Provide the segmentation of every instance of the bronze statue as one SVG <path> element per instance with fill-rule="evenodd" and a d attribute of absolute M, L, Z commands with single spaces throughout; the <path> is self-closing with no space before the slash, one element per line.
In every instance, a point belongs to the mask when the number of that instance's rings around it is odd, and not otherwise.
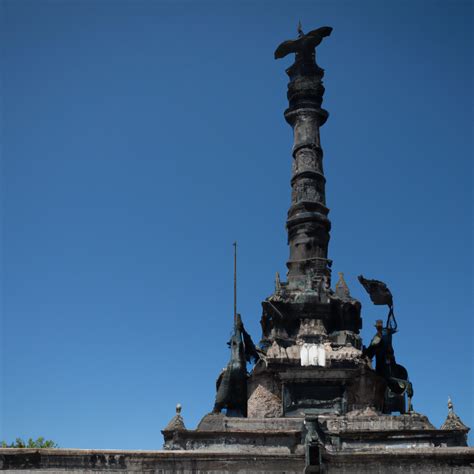
<path fill-rule="evenodd" d="M 288 40 L 281 43 L 277 48 L 274 54 L 275 59 L 283 58 L 289 54 L 295 53 L 295 64 L 287 71 L 292 74 L 296 72 L 303 74 L 319 69 L 316 63 L 315 48 L 322 42 L 323 38 L 329 36 L 332 31 L 332 27 L 323 27 L 313 30 L 306 34 L 305 35 L 301 27 L 301 23 L 298 24 L 298 38 L 295 40 Z"/>
<path fill-rule="evenodd" d="M 284 57 L 291 53 L 294 53 L 302 58 L 310 55 L 314 60 L 314 49 L 322 42 L 323 38 L 329 36 L 332 31 L 332 27 L 323 27 L 313 30 L 306 34 L 304 34 L 301 28 L 301 23 L 298 24 L 298 39 L 294 40 L 288 40 L 281 43 L 277 48 L 274 54 L 275 59 L 279 59 Z"/>
<path fill-rule="evenodd" d="M 377 331 L 369 346 L 363 348 L 363 355 L 371 359 L 375 356 L 376 362 L 376 373 L 385 379 L 387 383 L 387 391 L 385 397 L 384 408 L 384 412 L 389 413 L 393 411 L 405 412 L 405 393 L 407 394 L 408 400 L 408 412 L 412 411 L 412 407 L 411 400 L 413 396 L 413 388 L 411 383 L 408 378 L 408 373 L 405 367 L 396 363 L 392 342 L 392 335 L 396 333 L 398 325 L 395 319 L 393 307 L 393 298 L 389 289 L 385 283 L 378 280 L 369 280 L 360 275 L 358 279 L 368 293 L 372 301 L 376 305 L 387 305 L 389 309 L 386 323 L 384 328 L 383 320 L 377 320 L 375 326 Z"/>
<path fill-rule="evenodd" d="M 218 413 L 223 409 L 227 409 L 227 415 L 247 417 L 247 368 L 246 363 L 259 358 L 257 350 L 250 336 L 246 331 L 242 322 L 240 314 L 236 314 L 234 325 L 234 332 L 228 344 L 231 349 L 231 356 L 228 365 L 220 374 L 216 382 L 216 397 L 213 412 Z"/>
<path fill-rule="evenodd" d="M 387 379 L 391 377 L 391 370 L 395 363 L 395 357 L 392 342 L 392 336 L 397 330 L 396 322 L 394 325 L 392 319 L 384 328 L 383 320 L 377 320 L 375 326 L 377 331 L 368 348 L 364 348 L 363 354 L 371 359 L 375 356 L 376 360 L 376 370 L 377 374 Z"/>

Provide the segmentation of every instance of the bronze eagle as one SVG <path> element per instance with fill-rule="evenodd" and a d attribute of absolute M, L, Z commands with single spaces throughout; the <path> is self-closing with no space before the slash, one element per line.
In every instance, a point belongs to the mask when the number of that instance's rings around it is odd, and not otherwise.
<path fill-rule="evenodd" d="M 304 34 L 300 25 L 298 29 L 299 38 L 295 40 L 288 40 L 281 43 L 275 51 L 274 56 L 276 60 L 284 57 L 291 53 L 300 54 L 304 55 L 313 53 L 315 48 L 322 42 L 323 38 L 329 36 L 332 31 L 332 27 L 323 27 L 313 30 L 306 34 Z"/>

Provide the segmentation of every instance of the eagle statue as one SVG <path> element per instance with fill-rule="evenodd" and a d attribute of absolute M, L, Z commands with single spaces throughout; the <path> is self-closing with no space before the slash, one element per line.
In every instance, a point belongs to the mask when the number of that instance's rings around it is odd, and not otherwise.
<path fill-rule="evenodd" d="M 314 49 L 322 42 L 323 38 L 329 36 L 332 31 L 332 27 L 323 27 L 313 30 L 306 34 L 305 35 L 301 27 L 301 23 L 298 24 L 298 39 L 285 41 L 280 44 L 275 51 L 274 55 L 275 59 L 283 58 L 289 54 L 294 53 L 296 54 L 296 61 L 300 60 L 304 61 L 308 59 L 314 59 L 315 55 Z"/>

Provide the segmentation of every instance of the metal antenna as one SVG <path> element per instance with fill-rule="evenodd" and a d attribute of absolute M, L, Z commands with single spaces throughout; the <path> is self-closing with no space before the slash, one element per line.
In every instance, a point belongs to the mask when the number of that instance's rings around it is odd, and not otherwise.
<path fill-rule="evenodd" d="M 237 319 L 237 242 L 233 242 L 234 250 L 234 324 L 236 323 Z"/>

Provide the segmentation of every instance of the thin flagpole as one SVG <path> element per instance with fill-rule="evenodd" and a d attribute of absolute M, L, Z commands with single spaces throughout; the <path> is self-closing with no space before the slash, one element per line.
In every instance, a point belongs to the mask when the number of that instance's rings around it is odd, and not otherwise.
<path fill-rule="evenodd" d="M 233 242 L 234 250 L 234 324 L 236 323 L 237 317 L 237 242 Z"/>

